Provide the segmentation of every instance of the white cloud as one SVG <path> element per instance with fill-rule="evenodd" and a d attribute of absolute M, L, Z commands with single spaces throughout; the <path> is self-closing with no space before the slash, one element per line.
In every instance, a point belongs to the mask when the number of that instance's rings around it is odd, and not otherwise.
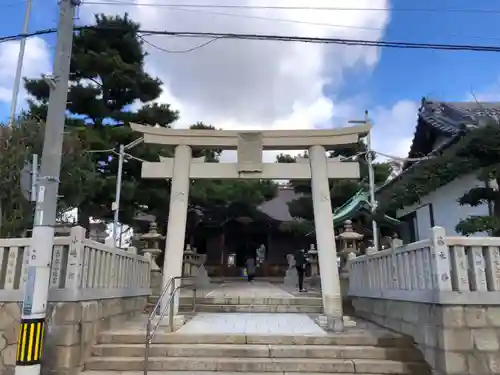
<path fill-rule="evenodd" d="M 373 138 L 372 145 L 373 149 L 392 156 L 403 157 L 407 157 L 409 152 L 417 122 L 419 103 L 408 100 L 401 100 L 396 103 L 390 108 L 378 107 L 371 111 L 370 115 L 374 123 Z"/>
<path fill-rule="evenodd" d="M 171 103 L 182 112 L 179 126 L 186 126 L 198 120 L 228 129 L 258 128 L 279 129 L 329 127 L 337 112 L 342 110 L 337 102 L 336 91 L 345 83 L 343 78 L 345 71 L 355 69 L 372 69 L 379 59 L 379 51 L 374 48 L 260 41 L 220 40 L 190 53 L 165 53 L 146 45 L 149 55 L 147 59 L 147 70 L 161 78 L 164 83 L 164 92 L 160 100 Z M 239 10 L 215 9 L 176 10 L 165 7 L 139 6 L 152 1 L 135 0 L 136 6 L 85 6 L 81 15 L 91 22 L 92 12 L 102 12 L 110 14 L 126 12 L 144 28 L 152 30 L 226 32 L 272 34 L 317 37 L 328 37 L 368 39 L 380 39 L 389 19 L 389 12 L 339 11 L 308 11 L 252 9 Z M 182 50 L 201 44 L 202 40 L 150 35 L 147 40 L 162 48 L 170 50 Z M 267 5 L 280 6 L 332 6 L 329 0 L 277 0 Z M 361 8 L 372 7 L 381 8 L 388 7 L 389 0 L 358 0 L 355 6 Z M 294 20 L 299 22 L 283 22 L 249 18 L 247 16 Z M 265 5 L 262 1 L 247 0 L 238 2 L 242 5 Z M 352 7 L 352 2 L 340 0 L 334 4 L 339 7 Z M 348 27 L 326 27 L 317 24 L 344 25 Z M 211 4 L 222 4 L 223 0 L 212 0 Z M 324 91 L 326 83 L 331 94 L 327 96 Z M 232 13 L 240 16 L 227 16 L 219 13 Z M 344 125 L 336 122 L 335 126 Z"/>
<path fill-rule="evenodd" d="M 22 77 L 38 77 L 42 73 L 49 73 L 51 70 L 51 61 L 50 52 L 47 44 L 44 39 L 38 37 L 34 37 L 27 40 L 23 64 Z M 12 96 L 12 92 L 17 65 L 20 41 L 0 43 L 0 101 L 10 104 Z M 25 90 L 21 88 L 18 98 L 18 109 L 23 105 L 26 97 Z"/>

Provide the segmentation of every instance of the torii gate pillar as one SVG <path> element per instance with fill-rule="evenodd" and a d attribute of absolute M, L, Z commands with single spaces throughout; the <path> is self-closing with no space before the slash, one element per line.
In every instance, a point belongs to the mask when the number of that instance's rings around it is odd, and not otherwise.
<path fill-rule="evenodd" d="M 311 173 L 311 185 L 314 217 L 314 221 L 320 273 L 324 314 L 326 318 L 326 326 L 333 331 L 341 331 L 343 328 L 343 322 L 342 299 L 340 285 L 339 273 L 337 265 L 337 257 L 334 228 L 327 168 L 327 158 L 324 146 L 314 146 L 309 149 L 309 154 Z"/>
<path fill-rule="evenodd" d="M 163 269 L 162 286 L 162 291 L 166 288 L 169 281 L 172 277 L 182 277 L 183 255 L 189 196 L 190 179 L 189 179 L 192 154 L 191 146 L 185 145 L 179 145 L 175 148 L 174 161 L 172 171 L 172 179 L 166 241 Z M 178 312 L 180 292 L 173 297 L 174 301 L 173 305 L 175 314 Z M 160 306 L 162 312 L 164 311 L 168 302 L 167 298 L 162 298 Z M 180 282 L 172 284 L 172 290 L 181 285 L 181 279 Z"/>

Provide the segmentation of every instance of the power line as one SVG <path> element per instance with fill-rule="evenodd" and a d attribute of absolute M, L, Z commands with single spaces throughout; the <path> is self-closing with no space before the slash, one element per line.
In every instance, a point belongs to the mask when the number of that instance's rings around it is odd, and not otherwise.
<path fill-rule="evenodd" d="M 288 19 L 271 17 L 267 17 L 244 14 L 227 13 L 184 8 L 174 7 L 169 7 L 170 10 L 186 12 L 190 12 L 207 14 L 239 18 L 252 19 L 259 20 L 280 22 L 297 24 L 301 24 L 319 26 L 337 28 L 342 28 L 363 30 L 370 31 L 382 31 L 382 28 L 367 27 L 348 25 L 334 24 L 308 21 Z"/>
<path fill-rule="evenodd" d="M 230 39 L 235 40 L 273 41 L 284 42 L 294 42 L 324 44 L 330 44 L 352 46 L 359 46 L 416 49 L 446 50 L 461 51 L 490 52 L 500 52 L 500 46 L 486 45 L 452 44 L 421 43 L 392 41 L 385 41 L 354 39 L 329 38 L 291 36 L 264 34 L 223 33 L 199 32 L 162 31 L 158 30 L 138 30 L 142 36 L 151 35 L 162 35 L 186 38 Z M 56 32 L 56 29 L 45 29 L 34 32 L 25 34 L 17 34 L 8 36 L 0 37 L 0 43 L 10 41 L 20 40 L 24 37 L 30 37 L 51 34 Z M 105 28 L 93 26 L 86 26 L 82 27 L 76 27 L 75 30 L 105 29 L 110 30 L 114 28 Z"/>
<path fill-rule="evenodd" d="M 207 4 L 192 4 L 170 3 L 136 3 L 129 1 L 122 1 L 104 0 L 102 1 L 85 1 L 84 5 L 107 5 L 130 6 L 153 7 L 176 7 L 181 6 L 185 8 L 227 9 L 243 9 L 256 10 L 260 9 L 267 10 L 290 10 L 345 11 L 364 11 L 383 12 L 387 11 L 396 12 L 416 12 L 439 13 L 465 13 L 488 14 L 500 14 L 500 10 L 496 9 L 471 9 L 449 8 L 372 8 L 350 7 L 330 7 L 320 6 L 316 7 L 306 6 L 265 6 L 257 5 Z"/>
<path fill-rule="evenodd" d="M 183 6 L 181 7 L 169 6 L 168 9 L 174 11 L 187 12 L 200 14 L 205 14 L 239 18 L 269 21 L 299 24 L 319 26 L 325 27 L 353 29 L 371 31 L 381 31 L 384 29 L 372 27 L 366 27 L 350 25 L 333 24 L 327 23 L 288 19 L 272 17 L 243 14 L 229 13 L 210 11 L 195 9 L 189 9 Z M 123 4 L 117 3 L 111 3 L 117 5 L 121 5 Z M 92 4 L 91 2 L 86 4 Z"/>
<path fill-rule="evenodd" d="M 366 31 L 384 31 L 385 28 L 370 27 L 340 24 L 335 24 L 301 20 L 280 18 L 245 14 L 231 13 L 218 12 L 196 9 L 190 9 L 184 6 L 180 7 L 172 5 L 165 6 L 166 5 L 159 4 L 160 6 L 164 6 L 170 10 L 173 11 L 189 12 L 193 13 L 223 16 L 237 18 L 279 22 L 295 24 L 309 25 L 332 28 L 352 29 Z M 463 35 L 454 33 L 446 35 L 452 37 L 496 40 L 500 39 L 500 37 L 474 36 L 468 35 Z M 113 2 L 112 5 L 123 5 L 123 2 Z M 140 4 L 130 3 L 130 5 L 134 5 L 141 6 L 146 4 Z M 219 6 L 212 5 L 213 9 Z M 87 4 L 94 4 L 91 2 L 87 2 Z M 320 9 L 310 7 L 309 9 Z M 354 9 L 363 9 L 361 8 L 351 8 Z M 103 4 L 100 1 L 99 4 Z M 387 10 L 391 10 L 388 7 Z"/>
<path fill-rule="evenodd" d="M 141 40 L 152 47 L 159 50 L 163 52 L 170 53 L 179 54 L 192 52 L 196 50 L 206 46 L 220 39 L 222 39 L 222 37 L 216 37 L 209 40 L 194 47 L 188 49 L 180 50 L 171 50 L 161 47 L 160 47 L 153 43 L 147 40 L 142 36 L 138 35 L 139 39 Z"/>
<path fill-rule="evenodd" d="M 57 32 L 57 28 L 51 28 L 47 29 L 44 29 L 38 30 L 34 32 L 28 33 L 22 34 L 24 33 L 10 35 L 8 36 L 0 37 L 0 43 L 19 40 L 25 37 L 28 38 L 36 36 L 41 36 L 51 34 L 53 34 Z"/>
<path fill-rule="evenodd" d="M 353 39 L 327 38 L 288 36 L 261 34 L 218 33 L 200 32 L 175 32 L 152 30 L 139 30 L 144 35 L 164 35 L 180 37 L 195 38 L 217 38 L 247 40 L 262 40 L 271 41 L 292 42 L 313 43 L 326 44 L 349 45 L 395 48 L 426 49 L 441 50 L 478 51 L 488 52 L 500 52 L 500 46 L 470 45 L 446 44 L 420 43 L 389 41 L 361 40 Z"/>

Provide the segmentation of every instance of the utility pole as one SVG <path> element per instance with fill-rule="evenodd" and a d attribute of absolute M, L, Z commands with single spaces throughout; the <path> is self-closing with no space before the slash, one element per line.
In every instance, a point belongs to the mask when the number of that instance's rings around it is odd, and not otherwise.
<path fill-rule="evenodd" d="M 39 375 L 41 368 L 42 347 L 47 304 L 55 225 L 64 129 L 73 35 L 75 9 L 80 4 L 80 0 L 60 0 L 60 7 L 56 48 L 54 59 L 53 76 L 49 79 L 50 91 L 48 111 L 45 131 L 32 238 L 28 258 L 27 277 L 23 297 L 22 314 L 15 371 L 15 375 Z"/>
<path fill-rule="evenodd" d="M 367 135 L 366 141 L 367 145 L 367 150 L 365 158 L 367 162 L 368 167 L 369 181 L 369 190 L 372 219 L 373 245 L 377 251 L 379 249 L 379 239 L 378 226 L 376 221 L 373 215 L 377 208 L 377 202 L 375 196 L 375 183 L 373 162 L 374 158 L 374 154 L 371 145 L 371 129 Z M 367 111 L 365 111 L 365 120 L 352 120 L 348 122 L 354 124 L 359 124 L 372 125 Z"/>
<path fill-rule="evenodd" d="M 373 244 L 377 252 L 380 250 L 379 245 L 379 239 L 378 226 L 373 214 L 374 214 L 377 208 L 377 202 L 375 196 L 375 185 L 374 174 L 373 159 L 374 157 L 371 145 L 371 129 L 367 136 L 367 151 L 366 158 L 368 166 L 369 179 L 370 201 L 372 216 L 372 222 Z M 368 115 L 368 111 L 365 111 L 365 123 L 372 125 Z"/>
<path fill-rule="evenodd" d="M 119 211 L 120 205 L 121 185 L 122 181 L 123 165 L 125 154 L 125 147 L 122 143 L 119 148 L 119 156 L 117 176 L 116 182 L 115 201 L 113 207 L 114 211 L 113 234 L 114 245 L 116 246 L 116 242 L 118 239 L 118 247 L 121 247 L 121 242 L 122 232 L 120 228 L 119 234 L 120 232 L 119 239 L 117 235 L 119 227 Z"/>
<path fill-rule="evenodd" d="M 13 89 L 12 94 L 11 104 L 10 111 L 9 126 L 12 126 L 15 119 L 19 89 L 20 87 L 22 70 L 27 37 L 23 37 L 20 42 L 20 47 Z M 31 10 L 32 0 L 27 0 L 27 2 L 24 21 L 22 30 L 22 34 L 26 34 L 28 33 L 30 14 Z"/>

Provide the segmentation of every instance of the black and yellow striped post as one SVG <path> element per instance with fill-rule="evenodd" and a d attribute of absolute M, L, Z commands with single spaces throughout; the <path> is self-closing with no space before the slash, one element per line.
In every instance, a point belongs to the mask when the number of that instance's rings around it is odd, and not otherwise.
<path fill-rule="evenodd" d="M 19 366 L 30 366 L 40 364 L 42 356 L 44 331 L 45 329 L 45 319 L 23 319 L 21 323 L 17 346 L 16 365 Z"/>

